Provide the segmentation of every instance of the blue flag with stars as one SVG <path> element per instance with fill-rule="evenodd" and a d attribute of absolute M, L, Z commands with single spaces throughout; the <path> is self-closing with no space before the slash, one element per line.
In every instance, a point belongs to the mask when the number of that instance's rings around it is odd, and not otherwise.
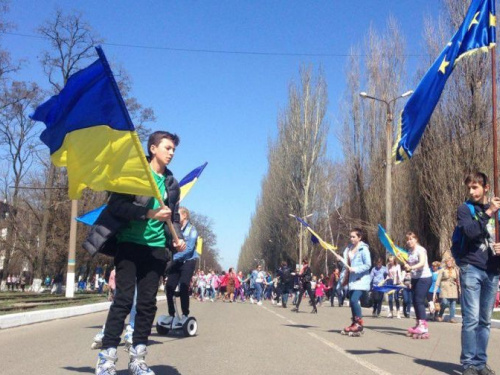
<path fill-rule="evenodd" d="M 418 145 L 433 112 L 438 102 L 447 80 L 459 60 L 478 51 L 486 52 L 496 44 L 496 32 L 495 27 L 496 21 L 494 0 L 472 0 L 470 7 L 461 26 L 425 75 L 402 111 L 397 140 L 394 147 L 396 162 L 400 162 L 412 157 L 415 150 Z"/>

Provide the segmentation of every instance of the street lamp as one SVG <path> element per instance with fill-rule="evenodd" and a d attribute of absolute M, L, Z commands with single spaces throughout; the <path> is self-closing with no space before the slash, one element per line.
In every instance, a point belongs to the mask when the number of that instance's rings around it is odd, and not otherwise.
<path fill-rule="evenodd" d="M 386 230 L 388 234 L 391 234 L 392 226 L 392 142 L 392 131 L 393 133 L 392 124 L 393 119 L 392 104 L 398 99 L 410 96 L 414 92 L 410 90 L 395 98 L 389 101 L 371 96 L 364 92 L 359 93 L 361 97 L 385 103 L 386 107 L 386 176 L 385 187 L 386 185 L 385 197 L 386 219 Z"/>

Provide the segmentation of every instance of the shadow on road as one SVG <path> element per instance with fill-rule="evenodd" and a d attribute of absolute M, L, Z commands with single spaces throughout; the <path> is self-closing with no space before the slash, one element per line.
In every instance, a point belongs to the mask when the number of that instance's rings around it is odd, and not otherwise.
<path fill-rule="evenodd" d="M 306 325 L 300 324 L 287 324 L 283 326 L 285 326 L 295 328 L 303 328 L 307 329 L 308 328 L 313 328 L 317 326 Z"/>
<path fill-rule="evenodd" d="M 380 333 L 393 335 L 406 336 L 406 334 L 407 330 L 402 328 L 395 327 L 379 326 L 365 326 L 366 329 L 372 330 Z"/>
<path fill-rule="evenodd" d="M 157 375 L 181 375 L 181 374 L 175 367 L 164 365 L 159 365 L 157 366 L 151 366 L 151 368 L 154 372 Z"/>
<path fill-rule="evenodd" d="M 378 350 L 349 350 L 345 351 L 347 352 L 354 355 L 361 355 L 378 354 L 399 355 L 401 355 L 405 357 L 408 357 L 408 355 L 394 351 L 383 348 L 379 348 Z"/>
<path fill-rule="evenodd" d="M 181 373 L 175 368 L 171 366 L 163 365 L 159 365 L 157 366 L 151 366 L 151 370 L 152 369 L 156 375 L 181 375 Z M 95 370 L 94 368 L 89 366 L 81 367 L 76 367 L 66 366 L 68 367 L 63 367 L 63 369 L 74 372 L 81 373 L 89 373 L 94 374 Z M 128 370 L 121 370 L 116 372 L 119 375 L 127 375 L 129 374 Z"/>
<path fill-rule="evenodd" d="M 63 369 L 70 371 L 81 373 L 89 373 L 94 374 L 95 370 L 94 368 L 89 366 L 82 367 L 78 367 L 66 366 L 68 367 L 63 367 Z"/>
<path fill-rule="evenodd" d="M 445 374 L 462 374 L 463 370 L 462 366 L 455 363 L 434 361 L 423 359 L 414 359 L 415 363 L 428 367 L 441 372 Z"/>

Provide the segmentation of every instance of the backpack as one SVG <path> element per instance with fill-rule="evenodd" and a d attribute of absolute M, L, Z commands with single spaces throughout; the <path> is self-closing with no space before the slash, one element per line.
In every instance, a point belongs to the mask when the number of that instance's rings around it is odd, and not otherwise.
<path fill-rule="evenodd" d="M 464 255 L 465 237 L 461 230 L 457 225 L 454 230 L 452 235 L 452 239 L 451 252 L 453 257 L 458 264 L 460 258 Z M 478 220 L 473 204 L 467 201 L 465 203 L 469 209 L 472 216 L 474 220 Z"/>

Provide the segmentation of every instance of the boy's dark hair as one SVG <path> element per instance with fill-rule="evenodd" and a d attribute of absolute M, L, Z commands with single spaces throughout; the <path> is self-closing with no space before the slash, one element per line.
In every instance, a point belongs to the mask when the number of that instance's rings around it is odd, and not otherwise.
<path fill-rule="evenodd" d="M 486 174 L 482 172 L 477 171 L 471 173 L 467 175 L 464 181 L 464 185 L 468 185 L 472 183 L 476 183 L 484 187 L 488 184 L 488 178 Z"/>
<path fill-rule="evenodd" d="M 175 134 L 165 131 L 156 131 L 149 136 L 147 147 L 148 153 L 150 158 L 154 157 L 153 156 L 150 149 L 152 145 L 158 146 L 162 140 L 163 139 L 170 139 L 174 144 L 177 147 L 180 142 L 180 138 Z"/>

